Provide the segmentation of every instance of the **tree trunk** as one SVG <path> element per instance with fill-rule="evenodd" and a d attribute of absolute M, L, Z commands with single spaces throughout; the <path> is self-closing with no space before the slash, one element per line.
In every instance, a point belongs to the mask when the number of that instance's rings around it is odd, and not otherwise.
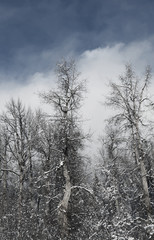
<path fill-rule="evenodd" d="M 144 155 L 143 148 L 141 142 L 141 140 L 138 128 L 138 124 L 136 122 L 136 145 L 135 149 L 136 161 L 140 167 L 140 171 L 142 184 L 144 199 L 144 203 L 147 211 L 147 215 L 150 216 L 150 201 L 148 185 L 147 178 L 147 172 L 145 166 L 144 159 Z"/>
<path fill-rule="evenodd" d="M 18 239 L 20 240 L 22 238 L 21 234 L 22 230 L 21 229 L 22 225 L 21 220 L 22 222 L 23 212 L 23 192 L 24 176 L 24 171 L 22 167 L 23 166 L 20 166 L 20 170 L 19 183 L 19 190 L 18 205 Z"/>
<path fill-rule="evenodd" d="M 63 173 L 65 180 L 65 186 L 64 195 L 62 200 L 59 205 L 58 213 L 59 217 L 59 222 L 61 234 L 61 239 L 65 239 L 66 236 L 67 238 L 69 234 L 68 229 L 69 229 L 68 220 L 67 213 L 68 215 L 68 207 L 69 201 L 71 194 L 71 184 L 70 179 L 69 172 L 66 165 L 66 161 L 63 166 Z"/>
<path fill-rule="evenodd" d="M 150 215 L 150 201 L 149 192 L 148 188 L 147 177 L 146 178 L 147 175 L 144 162 L 142 158 L 140 162 L 140 167 L 141 175 L 142 183 L 144 195 L 145 204 L 147 211 L 148 215 Z"/>
<path fill-rule="evenodd" d="M 9 172 L 5 171 L 3 173 L 3 192 L 4 190 L 3 195 L 3 215 L 4 213 L 4 216 L 7 211 L 7 203 L 8 205 L 7 199 L 8 201 L 7 197 L 7 193 L 8 189 L 7 190 L 8 186 L 7 187 L 8 183 L 7 185 L 8 177 L 8 173 Z M 7 157 L 6 159 L 6 153 L 5 151 L 4 162 L 4 169 L 7 169 L 7 159 L 6 161 Z"/>

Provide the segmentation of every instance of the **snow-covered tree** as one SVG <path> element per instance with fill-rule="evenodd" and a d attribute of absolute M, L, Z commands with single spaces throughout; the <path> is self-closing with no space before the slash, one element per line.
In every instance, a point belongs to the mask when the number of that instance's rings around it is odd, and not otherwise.
<path fill-rule="evenodd" d="M 150 199 L 149 192 L 147 177 L 147 171 L 145 163 L 146 160 L 144 151 L 143 146 L 144 134 L 143 136 L 144 120 L 144 113 L 147 109 L 146 105 L 151 104 L 147 96 L 147 90 L 151 76 L 150 70 L 151 69 L 147 68 L 144 76 L 144 80 L 142 80 L 136 76 L 131 65 L 126 65 L 126 70 L 125 74 L 120 76 L 119 83 L 110 83 L 111 91 L 109 98 L 108 96 L 107 102 L 108 106 L 112 106 L 114 108 L 118 110 L 118 113 L 114 116 L 112 120 L 116 123 L 122 124 L 123 128 L 129 133 L 132 139 L 132 146 L 134 158 L 136 165 L 139 169 L 142 185 L 144 202 L 146 211 L 147 211 L 147 215 L 150 215 L 151 209 Z"/>
<path fill-rule="evenodd" d="M 83 140 L 85 137 L 82 133 L 79 122 L 78 111 L 80 109 L 83 96 L 85 89 L 85 82 L 79 78 L 79 74 L 76 69 L 75 62 L 71 61 L 67 62 L 65 60 L 57 64 L 57 68 L 56 71 L 58 79 L 58 86 L 56 90 L 50 90 L 49 92 L 40 94 L 43 99 L 49 104 L 53 105 L 55 108 L 55 123 L 54 123 L 56 127 L 55 138 L 57 148 L 58 160 L 57 174 L 60 173 L 61 182 L 61 186 L 62 196 L 58 206 L 58 219 L 59 227 L 61 234 L 61 238 L 64 239 L 69 237 L 69 231 L 70 225 L 68 217 L 69 210 L 69 206 L 72 192 L 76 185 L 81 183 L 81 167 L 82 163 L 80 154 L 80 150 L 83 146 Z"/>

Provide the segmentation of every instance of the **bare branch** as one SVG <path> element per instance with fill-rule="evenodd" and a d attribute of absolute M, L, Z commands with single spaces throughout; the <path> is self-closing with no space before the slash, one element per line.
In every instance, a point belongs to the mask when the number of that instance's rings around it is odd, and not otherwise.
<path fill-rule="evenodd" d="M 10 172 L 18 176 L 21 176 L 19 174 L 14 171 L 10 169 L 0 169 L 1 171 L 5 171 Z"/>

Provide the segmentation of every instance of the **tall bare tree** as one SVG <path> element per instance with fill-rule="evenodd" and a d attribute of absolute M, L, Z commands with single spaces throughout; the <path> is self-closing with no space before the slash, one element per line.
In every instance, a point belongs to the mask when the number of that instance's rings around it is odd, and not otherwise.
<path fill-rule="evenodd" d="M 61 235 L 61 239 L 68 239 L 69 233 L 68 208 L 71 195 L 72 186 L 76 183 L 76 179 L 80 177 L 75 175 L 77 171 L 78 173 L 79 163 L 78 151 L 82 146 L 82 139 L 84 138 L 79 127 L 78 120 L 78 111 L 81 106 L 81 103 L 85 89 L 85 82 L 79 79 L 79 74 L 76 70 L 75 61 L 70 61 L 68 62 L 64 60 L 57 65 L 58 88 L 57 90 L 51 90 L 47 93 L 40 94 L 43 99 L 48 103 L 54 105 L 56 113 L 55 116 L 56 131 L 55 136 L 57 143 L 57 147 L 58 153 L 60 157 L 59 165 L 58 169 L 61 169 L 64 183 L 64 190 L 63 195 L 58 207 L 58 216 L 60 228 Z"/>
<path fill-rule="evenodd" d="M 8 144 L 7 151 L 10 155 L 11 161 L 10 169 L 3 169 L 4 172 L 11 172 L 15 174 L 18 178 L 19 187 L 18 202 L 18 239 L 21 239 L 23 233 L 22 228 L 22 223 L 24 203 L 24 183 L 25 186 L 29 185 L 28 189 L 29 189 L 32 201 L 32 178 L 33 172 L 32 167 L 32 163 L 34 144 L 36 144 L 35 139 L 36 134 L 37 130 L 37 126 L 34 123 L 34 117 L 30 109 L 26 110 L 19 99 L 16 103 L 13 99 L 7 104 L 7 112 L 2 115 L 1 119 L 2 125 L 5 129 L 8 137 Z"/>
<path fill-rule="evenodd" d="M 126 69 L 125 74 L 119 77 L 119 83 L 115 83 L 111 82 L 110 84 L 111 92 L 107 100 L 107 105 L 112 107 L 117 110 L 117 114 L 111 119 L 116 124 L 121 124 L 122 128 L 128 133 L 130 133 L 132 140 L 132 144 L 133 154 L 135 161 L 136 165 L 140 170 L 141 182 L 143 191 L 144 201 L 145 206 L 148 216 L 150 213 L 150 207 L 151 209 L 150 202 L 149 191 L 147 177 L 147 172 L 145 162 L 146 162 L 145 155 L 143 147 L 143 143 L 145 127 L 144 122 L 145 111 L 147 111 L 147 106 L 149 105 L 150 101 L 147 96 L 147 91 L 149 84 L 151 76 L 150 68 L 147 66 L 143 80 L 136 76 L 131 65 L 126 65 Z"/>

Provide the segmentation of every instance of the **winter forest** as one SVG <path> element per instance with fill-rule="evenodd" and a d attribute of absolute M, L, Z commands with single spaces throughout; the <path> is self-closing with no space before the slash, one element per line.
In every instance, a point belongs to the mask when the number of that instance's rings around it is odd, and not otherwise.
<path fill-rule="evenodd" d="M 86 93 L 86 81 L 81 78 L 74 61 L 63 60 L 56 65 L 57 89 L 51 89 L 47 92 L 39 92 L 38 101 L 42 101 L 54 108 L 54 113 L 46 113 L 42 110 L 35 111 L 25 107 L 21 100 L 10 100 L 7 104 L 5 110 L 0 117 L 0 240 L 154 240 L 154 148 L 154 123 L 152 119 L 154 104 L 149 92 L 150 87 L 151 73 L 150 67 L 145 68 L 144 76 L 139 77 L 131 64 L 126 65 L 124 73 L 119 73 L 119 80 L 115 82 L 110 82 L 105 104 L 112 111 L 112 115 L 105 122 L 105 130 L 101 134 L 98 151 L 94 161 L 86 149 L 86 145 L 91 143 L 93 136 L 85 132 L 83 126 L 83 120 L 79 111 L 84 102 L 84 97 Z"/>

